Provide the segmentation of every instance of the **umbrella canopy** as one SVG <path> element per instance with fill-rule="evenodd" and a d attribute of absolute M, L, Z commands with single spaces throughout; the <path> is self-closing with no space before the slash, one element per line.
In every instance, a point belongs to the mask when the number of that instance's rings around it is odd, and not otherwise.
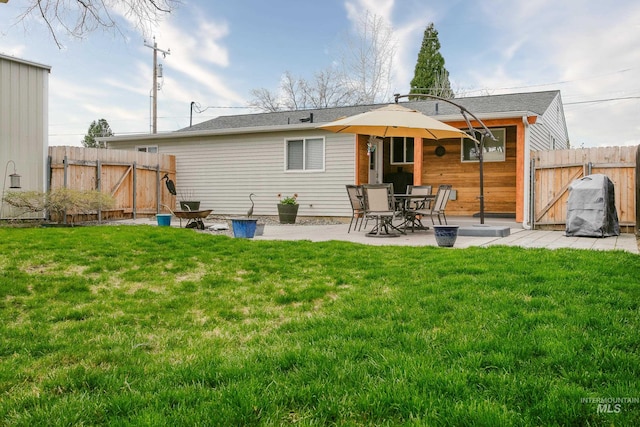
<path fill-rule="evenodd" d="M 390 105 L 367 112 L 344 118 L 319 126 L 318 128 L 340 133 L 349 133 L 371 135 L 382 137 L 399 136 L 411 136 L 429 139 L 464 138 L 475 139 L 463 131 L 425 115 L 421 112 L 404 107 L 397 104 Z"/>

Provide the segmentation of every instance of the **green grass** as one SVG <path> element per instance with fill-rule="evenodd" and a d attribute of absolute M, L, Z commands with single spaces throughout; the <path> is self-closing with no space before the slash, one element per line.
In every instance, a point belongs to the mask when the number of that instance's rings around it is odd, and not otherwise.
<path fill-rule="evenodd" d="M 186 229 L 106 226 L 57 229 L 0 229 L 0 425 L 34 426 L 105 425 L 412 425 L 461 426 L 640 425 L 640 256 L 622 252 L 556 251 L 500 247 L 455 250 L 430 247 L 377 247 L 338 242 L 325 243 L 253 241 L 201 234 Z M 607 407 L 582 401 L 586 398 L 629 398 L 637 400 Z"/>

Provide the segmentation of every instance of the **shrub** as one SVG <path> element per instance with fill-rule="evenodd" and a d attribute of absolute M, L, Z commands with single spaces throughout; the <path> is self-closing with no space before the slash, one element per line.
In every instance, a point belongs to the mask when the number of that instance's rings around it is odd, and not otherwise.
<path fill-rule="evenodd" d="M 17 192 L 15 191 L 7 192 L 4 198 L 5 203 L 28 212 L 37 212 L 48 210 L 52 217 L 63 219 L 65 214 L 70 215 L 87 214 L 113 207 L 115 200 L 111 195 L 100 192 L 96 190 L 78 190 L 66 188 L 58 188 L 46 193 L 35 191 Z"/>

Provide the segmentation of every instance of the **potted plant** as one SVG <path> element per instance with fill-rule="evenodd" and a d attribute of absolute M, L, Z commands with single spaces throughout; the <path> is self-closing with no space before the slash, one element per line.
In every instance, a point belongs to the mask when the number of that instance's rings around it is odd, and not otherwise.
<path fill-rule="evenodd" d="M 252 193 L 248 196 L 251 202 L 251 206 L 247 213 L 247 217 L 231 218 L 234 237 L 239 238 L 252 238 L 256 235 L 257 225 L 257 219 L 252 218 L 254 209 L 254 202 L 252 197 L 256 195 Z"/>
<path fill-rule="evenodd" d="M 295 223 L 299 206 L 297 202 L 298 194 L 293 194 L 293 196 L 283 196 L 280 194 L 278 194 L 279 202 L 277 206 L 278 208 L 279 221 L 283 224 L 293 224 Z"/>

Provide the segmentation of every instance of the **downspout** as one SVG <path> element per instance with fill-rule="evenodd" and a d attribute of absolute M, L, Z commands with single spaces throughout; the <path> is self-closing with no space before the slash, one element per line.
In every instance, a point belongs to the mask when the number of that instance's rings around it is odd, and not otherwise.
<path fill-rule="evenodd" d="M 522 227 L 527 230 L 531 229 L 531 216 L 532 214 L 530 205 L 531 195 L 531 164 L 530 159 L 531 155 L 529 135 L 529 124 L 527 116 L 522 116 L 524 135 L 524 173 L 525 177 L 524 182 L 524 207 Z"/>

